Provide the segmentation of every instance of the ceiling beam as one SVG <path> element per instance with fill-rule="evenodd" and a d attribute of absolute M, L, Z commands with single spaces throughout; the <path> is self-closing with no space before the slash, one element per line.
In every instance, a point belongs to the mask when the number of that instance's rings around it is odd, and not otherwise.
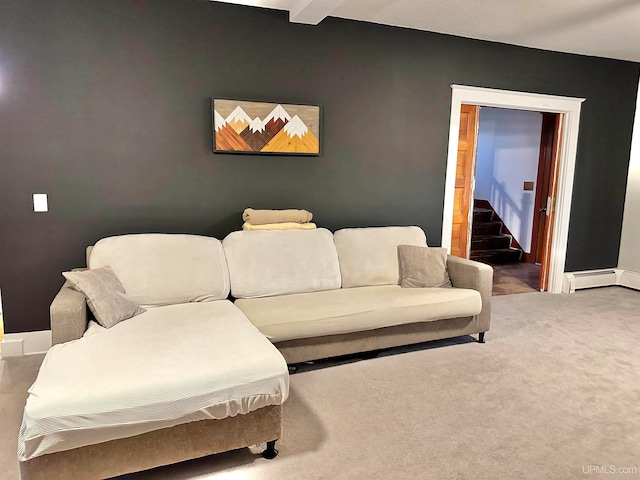
<path fill-rule="evenodd" d="M 290 10 L 290 22 L 295 23 L 300 23 L 314 25 L 318 24 L 346 0 L 298 0 L 294 6 Z"/>

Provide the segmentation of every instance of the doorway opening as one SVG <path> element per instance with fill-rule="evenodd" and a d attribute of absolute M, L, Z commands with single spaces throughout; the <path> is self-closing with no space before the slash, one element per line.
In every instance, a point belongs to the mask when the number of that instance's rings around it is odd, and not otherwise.
<path fill-rule="evenodd" d="M 478 112 L 477 106 L 536 112 L 548 112 L 555 120 L 556 135 L 553 148 L 557 161 L 550 180 L 551 199 L 547 196 L 545 218 L 548 232 L 554 232 L 543 243 L 542 253 L 547 256 L 542 265 L 547 267 L 547 272 L 543 274 L 545 281 L 543 290 L 556 293 L 561 291 L 565 260 L 569 218 L 580 111 L 582 99 L 452 85 L 453 91 L 443 218 L 442 246 L 448 248 L 451 254 L 469 258 L 471 242 L 471 226 L 473 222 L 473 185 L 471 175 L 475 170 L 475 155 L 467 155 L 462 150 L 470 147 L 470 152 L 475 153 L 477 133 L 477 124 L 468 123 Z M 461 107 L 465 104 L 473 108 L 466 111 Z M 535 192 L 541 199 L 543 193 Z"/>
<path fill-rule="evenodd" d="M 551 225 L 548 221 L 547 208 L 548 198 L 553 197 L 551 189 L 555 173 L 557 145 L 561 137 L 559 128 L 562 114 L 477 106 L 463 105 L 462 109 L 477 110 L 477 129 L 471 185 L 473 196 L 468 258 L 490 264 L 494 269 L 493 295 L 498 295 L 546 290 L 546 279 L 542 276 L 548 269 L 548 258 L 545 254 L 545 245 L 552 236 Z"/>

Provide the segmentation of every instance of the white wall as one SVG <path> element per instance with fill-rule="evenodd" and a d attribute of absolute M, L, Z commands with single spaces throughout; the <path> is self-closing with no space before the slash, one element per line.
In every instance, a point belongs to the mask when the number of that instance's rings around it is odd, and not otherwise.
<path fill-rule="evenodd" d="M 535 193 L 542 123 L 542 114 L 537 112 L 523 111 L 484 107 L 480 111 L 480 117 L 478 138 L 474 198 L 488 200 L 525 252 L 529 253 L 531 248 L 532 230 Z M 524 181 L 534 182 L 534 191 L 523 191 Z"/>
<path fill-rule="evenodd" d="M 618 268 L 640 272 L 640 83 L 639 88 L 634 123 L 634 127 L 631 148 L 631 153 L 623 222 Z"/>

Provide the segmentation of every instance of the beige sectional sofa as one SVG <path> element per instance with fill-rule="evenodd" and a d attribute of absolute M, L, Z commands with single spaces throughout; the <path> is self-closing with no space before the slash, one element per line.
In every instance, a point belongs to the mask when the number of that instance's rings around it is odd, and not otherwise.
<path fill-rule="evenodd" d="M 382 227 L 338 230 L 241 231 L 231 233 L 223 240 L 192 235 L 139 234 L 105 238 L 88 250 L 88 268 L 111 267 L 126 290 L 127 296 L 148 310 L 107 330 L 90 320 L 84 295 L 65 284 L 50 306 L 53 345 L 29 394 L 19 441 L 19 456 L 23 478 L 103 478 L 269 441 L 265 456 L 275 456 L 275 441 L 280 437 L 282 406 L 288 395 L 288 365 L 310 360 L 470 334 L 482 335 L 489 329 L 492 267 L 448 256 L 447 267 L 454 288 L 400 288 L 397 245 L 427 246 L 425 234 L 419 227 Z"/>
<path fill-rule="evenodd" d="M 235 304 L 278 348 L 289 364 L 335 356 L 470 334 L 484 334 L 489 328 L 491 302 L 492 268 L 487 265 L 454 257 L 448 257 L 447 266 L 454 288 L 401 288 L 397 248 L 400 244 L 427 246 L 425 233 L 418 227 L 374 227 L 337 230 L 333 236 L 326 228 L 309 231 L 289 231 L 233 232 L 222 241 L 230 272 L 231 294 L 236 298 Z"/>

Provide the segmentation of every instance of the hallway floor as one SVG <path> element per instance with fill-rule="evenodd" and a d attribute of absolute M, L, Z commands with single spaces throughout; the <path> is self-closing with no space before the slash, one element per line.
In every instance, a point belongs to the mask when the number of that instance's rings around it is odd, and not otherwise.
<path fill-rule="evenodd" d="M 494 271 L 493 296 L 535 292 L 538 291 L 539 280 L 540 276 L 540 265 L 525 263 L 508 263 L 506 264 L 496 264 L 492 265 Z"/>

